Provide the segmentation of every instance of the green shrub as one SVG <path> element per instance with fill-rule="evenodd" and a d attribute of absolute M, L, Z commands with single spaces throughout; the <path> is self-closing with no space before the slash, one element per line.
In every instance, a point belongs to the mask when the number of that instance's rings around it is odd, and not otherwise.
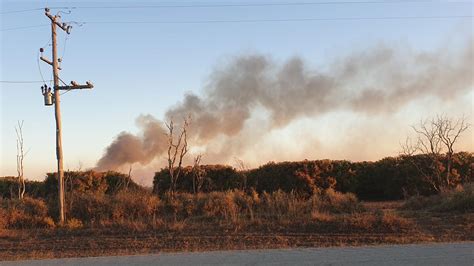
<path fill-rule="evenodd" d="M 113 171 L 103 172 L 98 172 L 91 170 L 87 171 L 66 171 L 64 174 L 66 195 L 70 194 L 81 193 L 114 194 L 124 190 L 145 192 L 145 188 L 141 187 L 137 184 L 127 175 Z M 46 192 L 44 197 L 51 198 L 57 197 L 57 191 L 58 181 L 55 173 L 48 173 L 44 182 L 44 189 Z"/>
<path fill-rule="evenodd" d="M 436 195 L 426 197 L 422 196 L 412 197 L 404 204 L 403 208 L 410 210 L 423 210 L 435 212 L 474 212 L 474 183 L 468 183 L 455 189 L 446 191 Z"/>
<path fill-rule="evenodd" d="M 441 200 L 439 195 L 428 196 L 421 196 L 417 195 L 419 196 L 414 196 L 409 198 L 405 203 L 403 206 L 404 209 L 411 210 L 420 210 L 424 209 L 427 210 L 438 204 L 439 204 L 440 199 Z"/>
<path fill-rule="evenodd" d="M 201 165 L 200 169 L 203 175 L 203 183 L 200 192 L 206 193 L 216 191 L 223 191 L 237 189 L 242 189 L 245 183 L 244 176 L 231 166 L 219 165 Z M 165 168 L 155 173 L 153 181 L 153 192 L 161 195 L 165 193 L 169 190 L 170 182 L 169 169 Z M 193 192 L 193 182 L 194 174 L 193 167 L 186 167 L 182 168 L 180 176 L 177 181 L 177 191 L 192 193 Z"/>
<path fill-rule="evenodd" d="M 113 209 L 108 198 L 107 198 L 105 194 L 91 193 L 75 193 L 70 196 L 70 203 L 68 204 L 69 208 L 66 212 L 67 216 L 73 218 L 80 220 L 85 223 L 92 225 L 99 225 L 103 222 L 110 221 L 112 217 L 112 213 Z"/>
<path fill-rule="evenodd" d="M 474 183 L 465 184 L 465 185 L 458 190 L 454 190 L 449 193 L 441 194 L 442 200 L 437 205 L 433 206 L 432 210 L 442 212 L 450 212 L 454 211 L 461 212 L 474 212 Z"/>
<path fill-rule="evenodd" d="M 0 177 L 0 198 L 10 199 L 14 199 L 18 198 L 18 182 L 16 177 Z M 36 198 L 44 197 L 45 195 L 44 182 L 36 181 L 25 180 L 25 192 L 26 190 L 25 196 L 29 197 Z"/>
<path fill-rule="evenodd" d="M 247 173 L 248 178 L 247 182 L 249 186 L 253 188 L 260 193 L 265 191 L 270 192 L 281 190 L 285 192 L 295 192 L 301 195 L 310 196 L 320 191 L 334 186 L 336 182 L 334 178 L 328 175 L 329 171 L 332 167 L 330 161 L 326 160 L 322 161 L 306 161 L 299 162 L 287 162 L 275 163 L 271 162 L 256 169 L 251 170 Z"/>

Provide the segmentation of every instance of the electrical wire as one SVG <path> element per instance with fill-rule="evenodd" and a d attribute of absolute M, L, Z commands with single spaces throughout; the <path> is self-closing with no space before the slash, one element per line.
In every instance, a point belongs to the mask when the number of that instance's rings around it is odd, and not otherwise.
<path fill-rule="evenodd" d="M 63 11 L 59 10 L 56 14 L 56 16 L 60 16 L 61 14 L 65 14 L 68 15 L 66 14 L 71 14 L 72 11 L 71 10 L 65 11 Z"/>
<path fill-rule="evenodd" d="M 327 1 L 305 2 L 253 3 L 238 3 L 204 4 L 199 4 L 161 5 L 141 5 L 119 6 L 88 6 L 52 7 L 49 9 L 59 9 L 58 13 L 70 14 L 72 9 L 128 9 L 151 8 L 193 8 L 216 7 L 253 7 L 276 6 L 291 6 L 314 5 L 323 5 L 346 4 L 350 5 L 357 4 L 386 4 L 409 3 L 436 3 L 440 4 L 445 3 L 449 4 L 456 3 L 473 3 L 469 1 L 444 1 L 422 0 L 406 0 L 388 1 L 373 0 L 369 1 Z M 128 24 L 126 23 L 135 24 L 178 24 L 221 23 L 237 23 L 260 22 L 282 22 L 305 21 L 332 20 L 379 20 L 402 19 L 430 19 L 453 18 L 465 18 L 473 16 L 430 16 L 426 17 L 416 16 L 410 17 L 392 17 L 350 18 L 345 17 L 337 18 L 313 18 L 291 19 L 261 19 L 239 20 L 214 20 L 192 21 L 169 21 L 147 22 L 124 22 L 120 21 L 106 22 L 72 22 L 81 26 L 85 23 L 94 24 Z M 34 25 L 8 28 L 0 29 L 1 32 L 6 31 L 20 30 L 34 28 L 49 26 L 49 24 L 43 24 L 39 25 Z M 29 9 L 3 12 L 1 14 L 16 13 L 21 12 L 36 11 L 44 8 Z M 64 8 L 67 12 L 62 11 Z"/>
<path fill-rule="evenodd" d="M 66 52 L 67 42 L 69 38 L 69 34 L 66 34 L 65 38 L 64 39 L 64 43 L 62 53 L 60 58 L 61 60 L 61 64 L 64 60 L 65 52 Z"/>
<path fill-rule="evenodd" d="M 59 94 L 61 95 L 61 96 L 68 93 L 69 92 L 73 90 L 71 89 L 69 89 L 64 92 Z"/>
<path fill-rule="evenodd" d="M 33 9 L 16 10 L 10 11 L 0 12 L 0 14 L 4 15 L 2 14 L 5 14 L 21 13 L 26 12 L 35 11 L 45 9 L 43 8 L 35 8 Z"/>
<path fill-rule="evenodd" d="M 37 58 L 36 56 L 37 61 L 37 65 L 39 73 L 44 84 L 46 84 L 46 80 L 44 78 L 41 68 L 40 61 L 39 63 L 40 57 L 40 53 L 38 50 L 37 54 Z M 44 46 L 40 47 L 43 49 L 44 49 L 50 45 L 51 41 L 51 39 L 49 39 Z M 51 86 L 51 80 L 49 80 L 50 84 Z"/>
<path fill-rule="evenodd" d="M 44 84 L 46 84 L 46 80 L 44 78 L 41 68 L 39 60 L 40 60 L 39 57 L 40 59 L 39 51 L 37 54 L 37 65 L 39 73 Z"/>
<path fill-rule="evenodd" d="M 451 15 L 446 16 L 405 16 L 383 17 L 341 17 L 313 18 L 300 18 L 278 19 L 255 19 L 233 20 L 200 20 L 178 21 L 85 21 L 81 23 L 88 24 L 201 24 L 224 23 L 246 23 L 269 22 L 296 22 L 319 21 L 343 21 L 366 20 L 391 20 L 414 19 L 441 19 L 464 18 L 473 18 L 472 15 Z"/>
<path fill-rule="evenodd" d="M 27 9 L 19 10 L 15 10 L 0 12 L 0 14 L 4 15 L 7 14 L 11 14 L 20 13 L 36 11 L 41 10 L 45 10 L 46 7 L 42 7 L 38 8 Z M 49 7 L 49 9 L 63 9 L 68 10 L 72 8 L 68 7 Z"/>
<path fill-rule="evenodd" d="M 75 22 L 83 25 L 86 24 L 204 24 L 227 23 L 256 23 L 287 22 L 298 22 L 321 21 L 356 21 L 361 20 L 396 20 L 411 19 L 415 20 L 432 19 L 458 19 L 473 18 L 473 15 L 441 15 L 439 16 L 405 16 L 383 17 L 344 17 L 310 18 L 299 18 L 277 19 L 255 19 L 233 20 L 200 20 L 178 21 L 108 21 L 91 21 Z M 38 26 L 18 27 L 17 28 L 1 29 L 0 31 L 5 31 L 48 26 L 46 25 L 36 25 Z"/>
<path fill-rule="evenodd" d="M 44 80 L 40 80 L 38 81 L 0 81 L 0 83 L 4 83 L 17 84 L 32 83 L 45 83 L 45 81 Z"/>
<path fill-rule="evenodd" d="M 1 29 L 0 31 L 9 31 L 20 30 L 24 29 L 37 28 L 41 27 L 50 26 L 50 24 L 41 24 L 39 25 L 23 26 L 19 27 L 7 28 Z"/>
<path fill-rule="evenodd" d="M 69 37 L 68 33 L 65 37 L 63 49 L 62 54 L 60 58 L 61 58 L 61 65 L 64 60 L 64 58 L 66 50 L 67 42 L 69 38 Z M 58 76 L 59 81 L 63 83 L 63 85 L 67 86 L 67 84 L 59 77 Z M 62 95 L 63 95 L 69 92 L 71 90 L 67 90 L 64 92 L 59 94 Z"/>
<path fill-rule="evenodd" d="M 117 6 L 57 6 L 49 7 L 49 9 L 69 10 L 78 9 L 137 9 L 160 8 L 218 8 L 241 7 L 251 7 L 286 6 L 299 6 L 322 5 L 345 5 L 368 4 L 389 4 L 412 3 L 429 3 L 442 4 L 465 3 L 472 3 L 469 1 L 446 1 L 424 0 L 405 0 L 389 1 L 373 0 L 371 1 L 316 1 L 312 2 L 308 1 L 302 2 L 287 2 L 265 3 L 197 3 L 166 5 L 139 5 Z M 46 8 L 34 8 L 32 9 L 16 10 L 0 12 L 3 15 L 8 14 L 28 12 L 43 10 Z"/>
<path fill-rule="evenodd" d="M 389 4 L 412 3 L 429 3 L 442 4 L 465 3 L 472 3 L 469 1 L 444 1 L 422 0 L 405 0 L 389 1 L 373 0 L 371 1 L 315 1 L 293 2 L 258 3 L 198 3 L 184 4 L 162 5 L 144 5 L 108 6 L 72 6 L 67 8 L 71 9 L 137 9 L 160 8 L 217 8 L 240 7 L 260 7 L 283 6 L 300 6 L 323 5 L 345 5 L 368 4 Z M 60 8 L 65 8 L 67 7 L 57 7 Z"/>
<path fill-rule="evenodd" d="M 63 95 L 71 91 L 72 89 L 73 91 L 72 87 L 71 89 L 68 89 L 64 92 L 59 94 L 62 95 Z M 67 86 L 67 85 L 62 79 L 58 77 L 58 79 L 65 85 L 63 86 Z"/>
<path fill-rule="evenodd" d="M 63 84 L 63 85 L 67 86 L 67 85 L 62 79 L 58 77 L 58 78 Z"/>

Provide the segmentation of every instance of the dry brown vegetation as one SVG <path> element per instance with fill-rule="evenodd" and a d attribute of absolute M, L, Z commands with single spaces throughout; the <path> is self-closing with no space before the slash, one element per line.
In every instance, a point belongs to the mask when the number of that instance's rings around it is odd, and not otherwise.
<path fill-rule="evenodd" d="M 167 194 L 159 196 L 143 191 L 123 191 L 110 195 L 103 193 L 75 193 L 69 197 L 70 201 L 67 211 L 69 220 L 75 227 L 100 228 L 122 228 L 135 231 L 151 229 L 164 229 L 173 227 L 180 223 L 200 224 L 205 223 L 211 223 L 228 227 L 240 228 L 255 225 L 306 224 L 314 220 L 319 222 L 324 221 L 347 223 L 353 215 L 359 220 L 361 214 L 365 213 L 364 208 L 353 194 L 345 194 L 329 189 L 322 193 L 311 197 L 302 197 L 295 193 L 288 193 L 280 191 L 259 194 L 254 191 L 248 193 L 238 190 L 223 192 L 200 193 L 196 194 L 185 193 Z M 41 199 L 25 198 L 25 201 L 15 200 L 1 200 L 3 229 L 50 228 L 54 228 L 55 224 L 51 218 L 47 202 Z"/>
<path fill-rule="evenodd" d="M 417 198 L 406 202 L 362 203 L 352 194 L 327 189 L 309 197 L 290 192 L 276 191 L 272 193 L 239 190 L 205 193 L 181 193 L 157 195 L 150 192 L 124 189 L 110 194 L 84 191 L 71 194 L 67 212 L 69 221 L 63 226 L 56 225 L 51 218 L 47 200 L 26 198 L 22 201 L 3 199 L 0 203 L 0 257 L 4 259 L 129 254 L 163 251 L 186 251 L 230 249 L 331 246 L 389 243 L 409 243 L 433 241 L 449 241 L 474 240 L 473 230 L 474 218 L 472 209 L 473 197 L 473 186 L 468 184 L 462 189 L 446 192 L 438 197 L 437 206 L 427 202 L 434 202 L 432 198 Z M 414 206 L 415 201 L 423 203 Z"/>
<path fill-rule="evenodd" d="M 470 213 L 474 212 L 474 183 L 469 183 L 462 186 L 457 187 L 456 189 L 443 191 L 439 194 L 430 196 L 418 196 L 410 198 L 404 205 L 405 209 L 412 210 L 422 210 L 436 212 L 451 212 Z"/>

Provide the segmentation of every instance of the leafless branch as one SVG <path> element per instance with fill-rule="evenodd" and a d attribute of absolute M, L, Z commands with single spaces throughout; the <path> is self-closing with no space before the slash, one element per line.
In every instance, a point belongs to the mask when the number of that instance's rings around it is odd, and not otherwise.
<path fill-rule="evenodd" d="M 17 126 L 15 126 L 15 130 L 17 138 L 16 142 L 17 152 L 17 168 L 18 190 L 18 198 L 22 200 L 26 191 L 26 186 L 24 176 L 24 159 L 26 155 L 24 151 L 24 147 L 23 128 L 24 121 L 22 120 L 21 122 L 17 120 Z"/>
<path fill-rule="evenodd" d="M 412 156 L 418 153 L 424 154 L 430 158 L 432 173 L 428 174 L 423 171 L 421 167 L 415 163 L 416 167 L 420 172 L 432 185 L 437 192 L 443 187 L 449 187 L 453 185 L 451 181 L 451 170 L 455 144 L 463 132 L 464 132 L 471 126 L 466 121 L 465 115 L 458 119 L 453 119 L 449 118 L 444 115 L 439 115 L 435 118 L 430 120 L 421 120 L 418 125 L 413 125 L 412 128 L 416 134 L 417 142 L 415 143 L 408 137 L 405 142 L 400 144 L 402 150 L 401 155 Z M 444 150 L 446 153 L 446 159 L 442 159 L 442 154 Z M 445 161 L 444 169 L 440 170 L 440 164 L 442 169 L 443 161 Z M 444 170 L 445 174 L 441 175 Z"/>
<path fill-rule="evenodd" d="M 193 170 L 193 192 L 195 193 L 199 193 L 204 182 L 205 170 L 201 168 L 201 166 L 202 154 L 198 154 L 194 159 Z"/>
<path fill-rule="evenodd" d="M 170 186 L 170 191 L 173 195 L 174 191 L 175 193 L 177 181 L 181 173 L 182 167 L 183 159 L 188 152 L 188 148 L 187 131 L 190 123 L 189 118 L 184 118 L 180 133 L 176 136 L 174 129 L 174 124 L 173 120 L 165 124 L 168 129 L 168 148 L 167 152 L 168 156 L 168 167 L 171 181 Z M 178 164 L 176 166 L 176 160 L 178 160 Z"/>

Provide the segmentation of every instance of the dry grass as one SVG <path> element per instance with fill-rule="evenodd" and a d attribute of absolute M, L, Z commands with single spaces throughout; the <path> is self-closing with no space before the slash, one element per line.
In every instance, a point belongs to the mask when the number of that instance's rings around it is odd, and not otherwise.
<path fill-rule="evenodd" d="M 180 193 L 173 195 L 166 194 L 159 197 L 150 193 L 124 191 L 114 195 L 79 193 L 70 197 L 68 208 L 68 222 L 63 226 L 54 228 L 54 223 L 48 215 L 48 205 L 42 200 L 27 199 L 22 202 L 15 200 L 1 200 L 0 213 L 0 257 L 12 259 L 26 258 L 130 254 L 164 251 L 193 251 L 202 250 L 323 246 L 392 243 L 411 243 L 423 241 L 447 241 L 474 240 L 473 232 L 474 216 L 468 213 L 438 217 L 426 212 L 404 212 L 402 217 L 394 207 L 401 204 L 383 203 L 361 204 L 354 195 L 328 190 L 308 198 L 297 194 L 278 191 L 271 193 L 244 192 L 237 190 L 233 191 L 194 194 Z"/>
<path fill-rule="evenodd" d="M 375 214 L 366 211 L 353 194 L 345 194 L 329 189 L 321 193 L 308 198 L 292 192 L 288 193 L 281 191 L 259 194 L 254 191 L 248 193 L 238 190 L 233 191 L 192 194 L 187 193 L 165 194 L 159 197 L 150 193 L 124 191 L 111 195 L 96 193 L 78 193 L 71 195 L 67 210 L 67 221 L 63 228 L 74 230 L 82 228 L 120 228 L 133 231 L 162 230 L 168 229 L 177 230 L 185 225 L 198 228 L 204 223 L 214 224 L 218 226 L 243 229 L 255 226 L 263 227 L 312 226 L 322 227 L 326 226 L 334 230 L 352 228 L 366 230 L 370 228 L 379 228 L 379 224 L 387 220 L 373 218 Z M 0 211 L 0 215 L 7 216 L 6 223 L 1 226 L 11 229 L 54 227 L 54 223 L 48 215 L 48 207 L 44 201 L 28 198 L 23 201 L 13 200 L 4 200 Z"/>
<path fill-rule="evenodd" d="M 440 194 L 427 197 L 419 196 L 410 198 L 405 204 L 404 208 L 408 210 L 422 210 L 434 212 L 462 212 L 460 213 L 474 212 L 474 183 L 469 183 L 452 190 L 444 191 Z"/>

